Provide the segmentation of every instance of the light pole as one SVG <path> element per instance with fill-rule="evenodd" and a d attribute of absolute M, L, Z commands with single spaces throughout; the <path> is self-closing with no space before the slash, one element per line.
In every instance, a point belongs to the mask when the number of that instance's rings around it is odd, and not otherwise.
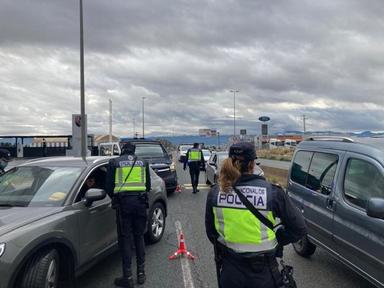
<path fill-rule="evenodd" d="M 109 99 L 109 142 L 112 142 L 112 101 L 113 100 Z"/>
<path fill-rule="evenodd" d="M 80 82 L 81 88 L 80 86 L 81 94 L 81 99 L 80 103 L 81 107 L 81 118 L 80 122 L 81 128 L 81 155 L 84 160 L 85 160 L 86 156 L 86 146 L 87 138 L 86 131 L 85 110 L 84 84 L 84 49 L 83 28 L 83 2 L 84 1 L 80 0 Z"/>
<path fill-rule="evenodd" d="M 236 131 L 236 112 L 235 103 L 236 93 L 240 92 L 238 91 L 240 90 L 233 89 L 229 91 L 233 93 L 233 106 L 234 114 L 233 119 L 234 117 L 234 124 L 233 122 L 234 127 L 233 136 L 235 139 Z"/>
<path fill-rule="evenodd" d="M 144 138 L 144 101 L 146 97 L 142 97 L 142 138 Z"/>

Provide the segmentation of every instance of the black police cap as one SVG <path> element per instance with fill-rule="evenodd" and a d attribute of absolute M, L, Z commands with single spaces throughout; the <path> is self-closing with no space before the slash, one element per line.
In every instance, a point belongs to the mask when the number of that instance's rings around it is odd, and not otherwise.
<path fill-rule="evenodd" d="M 232 158 L 242 160 L 246 160 L 250 161 L 256 159 L 257 159 L 255 148 L 253 144 L 246 142 L 241 142 L 232 145 L 229 150 L 229 157 Z"/>
<path fill-rule="evenodd" d="M 0 159 L 2 159 L 6 161 L 10 161 L 11 160 L 11 156 L 10 152 L 6 149 L 0 149 Z"/>

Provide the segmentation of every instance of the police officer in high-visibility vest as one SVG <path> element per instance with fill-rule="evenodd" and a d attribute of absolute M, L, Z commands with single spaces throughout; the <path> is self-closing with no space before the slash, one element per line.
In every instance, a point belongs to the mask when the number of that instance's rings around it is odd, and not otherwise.
<path fill-rule="evenodd" d="M 260 287 L 265 288 L 282 287 L 282 279 L 276 259 L 276 252 L 279 246 L 298 241 L 306 234 L 306 225 L 300 211 L 293 205 L 281 187 L 270 184 L 264 177 L 253 174 L 256 156 L 254 145 L 247 143 L 237 143 L 230 146 L 229 157 L 222 162 L 218 185 L 213 186 L 207 198 L 205 222 L 207 236 L 214 245 L 220 257 L 220 267 L 218 267 L 219 288 L 251 288 Z M 276 230 L 272 230 L 262 223 L 243 203 L 235 192 L 234 187 L 248 199 L 259 212 L 274 224 L 281 223 Z"/>
<path fill-rule="evenodd" d="M 192 148 L 187 150 L 186 157 L 184 163 L 184 170 L 186 170 L 186 168 L 187 164 L 188 164 L 190 176 L 191 178 L 191 184 L 193 189 L 193 193 L 195 193 L 199 192 L 199 189 L 197 189 L 199 181 L 200 167 L 203 167 L 203 170 L 205 170 L 205 162 L 203 154 L 201 149 L 199 149 L 199 145 L 198 143 L 194 143 Z"/>
<path fill-rule="evenodd" d="M 10 161 L 11 161 L 11 156 L 10 152 L 6 149 L 0 148 L 0 175 L 1 175 L 5 173 L 5 169 Z"/>
<path fill-rule="evenodd" d="M 132 252 L 132 237 L 136 248 L 137 276 L 137 280 L 138 284 L 143 284 L 146 278 L 144 269 L 145 255 L 144 232 L 146 231 L 147 219 L 148 197 L 147 193 L 150 191 L 151 187 L 149 167 L 147 162 L 137 158 L 134 154 L 135 150 L 135 146 L 127 142 L 122 148 L 121 156 L 117 158 L 110 160 L 107 172 L 106 187 L 107 193 L 112 199 L 113 206 L 116 210 L 118 240 L 119 248 L 122 255 L 123 276 L 115 279 L 115 285 L 122 287 L 134 287 L 131 268 Z"/>

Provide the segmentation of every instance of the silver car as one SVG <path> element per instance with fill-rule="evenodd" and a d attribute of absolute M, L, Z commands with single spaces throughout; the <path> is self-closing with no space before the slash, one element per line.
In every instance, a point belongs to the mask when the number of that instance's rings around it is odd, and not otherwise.
<path fill-rule="evenodd" d="M 212 153 L 209 159 L 206 164 L 206 184 L 211 185 L 216 184 L 218 180 L 220 170 L 222 162 L 224 159 L 228 158 L 228 152 L 212 152 Z M 265 176 L 263 170 L 258 166 L 258 162 L 257 165 L 255 165 L 253 174 L 261 176 Z"/>
<path fill-rule="evenodd" d="M 85 163 L 81 158 L 61 157 L 54 157 L 41 160 L 31 161 L 11 169 L 0 178 L 0 288 L 19 287 L 23 288 L 34 287 L 71 287 L 73 282 L 73 275 L 77 275 L 84 271 L 97 261 L 110 253 L 116 248 L 117 240 L 115 218 L 115 212 L 111 207 L 111 201 L 104 190 L 105 184 L 106 167 L 110 157 L 89 157 Z M 146 236 L 147 242 L 152 243 L 159 241 L 163 235 L 167 210 L 167 197 L 164 181 L 151 170 L 151 177 L 152 189 L 149 194 L 149 218 Z M 96 188 L 85 188 L 87 178 L 96 177 Z"/>

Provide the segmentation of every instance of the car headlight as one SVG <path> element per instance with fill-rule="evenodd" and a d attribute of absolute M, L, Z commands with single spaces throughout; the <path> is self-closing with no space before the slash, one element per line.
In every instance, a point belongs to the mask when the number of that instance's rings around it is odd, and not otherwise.
<path fill-rule="evenodd" d="M 176 169 L 176 165 L 173 161 L 170 166 L 170 170 L 175 170 Z"/>
<path fill-rule="evenodd" d="M 4 254 L 5 250 L 5 245 L 6 247 L 5 243 L 0 243 L 0 257 Z"/>

